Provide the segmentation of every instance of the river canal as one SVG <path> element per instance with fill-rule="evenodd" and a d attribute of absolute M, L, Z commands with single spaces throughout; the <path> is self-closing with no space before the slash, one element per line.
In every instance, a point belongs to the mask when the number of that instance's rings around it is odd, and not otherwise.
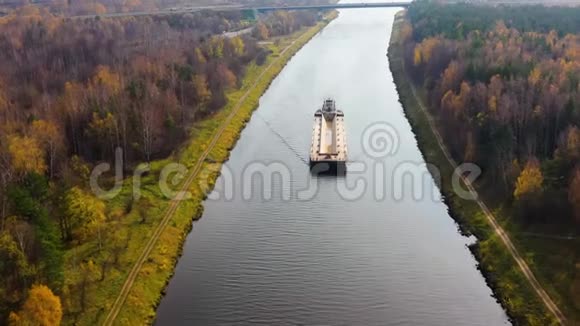
<path fill-rule="evenodd" d="M 195 224 L 185 243 L 184 251 L 158 310 L 156 324 L 161 325 L 442 325 L 509 325 L 505 313 L 493 297 L 466 245 L 471 241 L 460 234 L 425 166 L 414 135 L 401 107 L 389 68 L 386 53 L 396 8 L 345 10 L 293 58 L 262 97 L 259 107 L 243 132 L 210 199 L 206 200 L 203 218 Z M 333 97 L 344 112 L 350 162 L 347 177 L 318 177 L 310 175 L 306 161 L 310 145 L 314 110 L 320 107 L 325 97 Z M 259 176 L 270 174 L 274 169 L 280 172 L 263 185 Z M 386 133 L 386 144 L 372 139 Z"/>

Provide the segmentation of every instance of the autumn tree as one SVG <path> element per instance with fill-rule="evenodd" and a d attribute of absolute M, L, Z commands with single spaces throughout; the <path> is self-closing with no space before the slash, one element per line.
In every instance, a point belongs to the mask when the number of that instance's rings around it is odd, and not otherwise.
<path fill-rule="evenodd" d="M 269 35 L 269 31 L 267 27 L 264 23 L 260 22 L 258 22 L 255 27 L 253 33 L 254 37 L 258 38 L 260 40 L 264 40 L 268 39 Z"/>
<path fill-rule="evenodd" d="M 64 214 L 66 218 L 64 224 L 65 238 L 75 238 L 80 241 L 84 241 L 96 231 L 99 243 L 99 250 L 102 246 L 101 239 L 101 228 L 106 219 L 105 212 L 105 206 L 102 201 L 87 193 L 78 187 L 72 187 L 67 193 L 65 197 L 65 203 Z"/>
<path fill-rule="evenodd" d="M 114 72 L 107 66 L 102 65 L 97 67 L 94 77 L 92 78 L 91 85 L 101 99 L 104 100 L 118 94 L 122 87 L 120 77 L 117 73 Z"/>
<path fill-rule="evenodd" d="M 60 298 L 53 293 L 50 288 L 44 285 L 33 285 L 29 292 L 28 297 L 24 303 L 21 310 L 17 313 L 11 312 L 9 320 L 11 325 L 15 326 L 24 325 L 30 325 L 49 326 L 60 325 L 63 313 Z"/>
<path fill-rule="evenodd" d="M 53 176 L 56 157 L 58 153 L 62 150 L 64 145 L 63 142 L 62 134 L 54 123 L 46 120 L 35 120 L 32 124 L 31 132 L 32 136 L 38 143 L 42 145 L 48 159 L 49 176 Z"/>
<path fill-rule="evenodd" d="M 402 25 L 399 36 L 398 42 L 402 43 L 400 44 L 404 44 L 407 42 L 412 39 L 413 34 L 413 30 L 412 26 L 409 22 L 405 21 Z"/>
<path fill-rule="evenodd" d="M 213 58 L 217 58 L 218 59 L 223 57 L 224 42 L 223 38 L 219 37 L 213 37 L 210 42 L 209 49 L 210 56 Z"/>
<path fill-rule="evenodd" d="M 414 64 L 419 65 L 424 63 L 428 63 L 432 58 L 436 50 L 442 44 L 441 39 L 433 37 L 434 38 L 428 38 L 424 40 L 420 43 L 415 46 L 414 55 Z"/>
<path fill-rule="evenodd" d="M 226 65 L 222 64 L 219 64 L 217 68 L 217 72 L 220 83 L 224 85 L 226 89 L 227 88 L 231 88 L 235 86 L 237 81 L 236 77 L 233 73 Z"/>
<path fill-rule="evenodd" d="M 99 270 L 97 266 L 91 258 L 90 260 L 86 262 L 81 264 L 80 268 L 81 274 L 81 281 L 79 285 L 81 294 L 80 297 L 80 302 L 81 310 L 84 310 L 86 307 L 86 303 L 87 299 L 86 294 L 86 289 L 89 284 L 99 279 L 100 278 L 100 274 Z"/>
<path fill-rule="evenodd" d="M 535 159 L 530 159 L 526 165 L 517 179 L 514 194 L 515 199 L 522 199 L 526 197 L 536 195 L 541 193 L 544 179 L 542 173 L 540 169 L 539 162 Z"/>
<path fill-rule="evenodd" d="M 34 173 L 43 174 L 46 170 L 46 165 L 42 148 L 40 142 L 34 138 L 25 136 L 12 135 L 8 139 L 8 150 L 11 156 L 11 160 L 13 168 L 18 174 L 23 175 L 30 173 Z"/>
<path fill-rule="evenodd" d="M 101 114 L 97 112 L 93 112 L 92 120 L 90 122 L 88 126 L 87 134 L 90 135 L 96 139 L 96 143 L 99 144 L 101 154 L 100 159 L 104 159 L 110 157 L 112 157 L 115 151 L 115 145 L 118 145 L 118 130 L 116 121 L 112 113 L 108 112 Z"/>
<path fill-rule="evenodd" d="M 207 60 L 201 49 L 198 47 L 197 46 L 194 50 L 195 57 L 194 55 L 195 60 L 194 63 L 196 63 L 200 65 L 203 65 L 207 63 Z"/>
<path fill-rule="evenodd" d="M 530 73 L 529 78 L 528 76 L 528 81 L 533 87 L 537 86 L 541 79 L 542 72 L 541 71 L 538 67 L 535 67 Z"/>
<path fill-rule="evenodd" d="M 233 37 L 235 38 L 231 38 L 229 43 L 232 48 L 233 52 L 234 55 L 239 57 L 243 55 L 245 51 L 245 45 L 243 40 L 239 37 Z"/>
<path fill-rule="evenodd" d="M 0 280 L 0 292 L 10 293 L 17 289 L 26 287 L 35 274 L 35 268 L 29 261 L 23 247 L 23 243 L 20 244 L 7 230 L 0 233 L 0 262 L 0 275 L 4 276 Z M 5 307 L 10 305 L 14 305 L 17 301 L 21 299 L 19 295 L 11 296 L 5 294 L 0 297 L 0 307 Z"/>
<path fill-rule="evenodd" d="M 564 131 L 560 137 L 558 148 L 558 155 L 564 156 L 569 159 L 575 161 L 580 158 L 580 129 L 575 126 L 570 126 Z"/>
<path fill-rule="evenodd" d="M 456 90 L 460 84 L 463 78 L 463 69 L 457 61 L 452 61 L 449 65 L 445 70 L 442 77 L 442 84 L 441 88 L 444 93 L 450 90 Z"/>
<path fill-rule="evenodd" d="M 501 97 L 504 87 L 503 79 L 499 75 L 495 75 L 491 77 L 488 87 L 489 100 L 488 101 L 488 110 L 493 113 L 496 113 L 498 109 L 498 103 Z"/>
<path fill-rule="evenodd" d="M 192 80 L 195 93 L 197 100 L 199 106 L 203 108 L 207 104 L 211 98 L 212 94 L 209 88 L 209 86 L 205 75 L 201 74 L 199 75 L 195 75 Z"/>

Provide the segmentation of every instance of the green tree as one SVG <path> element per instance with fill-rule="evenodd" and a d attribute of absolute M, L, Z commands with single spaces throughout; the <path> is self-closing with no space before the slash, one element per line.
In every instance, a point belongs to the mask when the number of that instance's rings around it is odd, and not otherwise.
<path fill-rule="evenodd" d="M 47 209 L 44 205 L 48 199 L 48 182 L 45 176 L 32 173 L 25 176 L 19 184 L 11 186 L 8 192 L 8 197 L 15 215 L 28 219 L 33 226 L 36 234 L 37 241 L 41 251 L 41 262 L 40 266 L 45 278 L 53 288 L 58 288 L 62 285 L 63 275 L 62 267 L 63 263 L 63 254 L 57 228 L 55 224 L 49 217 Z"/>
<path fill-rule="evenodd" d="M 18 293 L 18 290 L 26 288 L 29 281 L 34 277 L 35 271 L 34 267 L 29 263 L 28 259 L 22 249 L 14 239 L 7 231 L 0 233 L 0 274 L 2 277 L 0 280 L 0 316 L 5 316 L 9 312 L 4 310 L 7 306 L 13 305 L 18 301 L 22 299 L 19 295 L 9 295 L 9 293 Z"/>

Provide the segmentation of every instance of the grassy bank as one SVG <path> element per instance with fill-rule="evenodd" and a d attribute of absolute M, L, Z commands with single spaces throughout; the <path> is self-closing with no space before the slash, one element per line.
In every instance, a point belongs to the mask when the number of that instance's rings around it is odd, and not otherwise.
<path fill-rule="evenodd" d="M 491 226 L 477 202 L 463 199 L 459 197 L 452 191 L 451 180 L 453 173 L 453 167 L 445 156 L 430 125 L 428 113 L 423 111 L 413 91 L 404 69 L 403 50 L 398 38 L 400 24 L 405 17 L 399 12 L 394 25 L 389 51 L 390 66 L 404 110 L 412 126 L 422 152 L 426 161 L 436 165 L 440 169 L 441 179 L 441 189 L 453 217 L 457 222 L 464 233 L 476 235 L 478 241 L 470 249 L 479 262 L 479 267 L 498 300 L 506 310 L 513 322 L 518 325 L 552 325 L 558 323 L 544 305 L 520 270 L 518 266 L 501 240 Z"/>
<path fill-rule="evenodd" d="M 162 169 L 169 163 L 180 162 L 190 169 L 196 165 L 200 158 L 205 157 L 199 173 L 189 187 L 191 198 L 180 203 L 147 259 L 141 267 L 128 295 L 117 316 L 114 324 L 150 324 L 155 316 L 155 309 L 161 298 L 164 288 L 172 275 L 174 267 L 180 255 L 184 241 L 192 226 L 192 221 L 201 217 L 203 210 L 202 201 L 213 186 L 218 176 L 222 163 L 226 161 L 241 132 L 259 102 L 260 97 L 294 54 L 336 16 L 334 12 L 315 26 L 298 31 L 292 35 L 280 38 L 267 45 L 273 53 L 262 66 L 249 65 L 241 87 L 227 94 L 228 104 L 216 114 L 196 124 L 191 131 L 191 140 L 168 159 L 151 162 L 151 170 L 141 180 L 141 197 L 134 200 L 132 177 L 125 180 L 121 193 L 108 203 L 108 220 L 105 232 L 107 241 L 103 242 L 100 251 L 97 239 L 68 251 L 66 255 L 66 282 L 63 302 L 66 313 L 66 324 L 102 324 L 115 301 L 145 245 L 154 234 L 171 202 L 162 195 L 158 183 Z M 179 189 L 187 181 L 182 177 L 169 176 L 173 189 Z M 212 147 L 212 142 L 219 129 L 222 133 Z M 226 119 L 232 119 L 225 125 Z"/>

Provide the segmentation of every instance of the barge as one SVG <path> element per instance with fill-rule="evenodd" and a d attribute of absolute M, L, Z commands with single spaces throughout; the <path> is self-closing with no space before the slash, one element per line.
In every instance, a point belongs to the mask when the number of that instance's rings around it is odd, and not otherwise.
<path fill-rule="evenodd" d="M 347 150 L 347 146 L 344 122 L 344 114 L 341 110 L 337 110 L 335 101 L 331 99 L 326 99 L 323 103 L 322 108 L 317 110 L 314 115 L 314 124 L 312 134 L 312 143 L 310 151 L 310 167 L 312 171 L 316 168 L 317 172 L 346 173 Z"/>

